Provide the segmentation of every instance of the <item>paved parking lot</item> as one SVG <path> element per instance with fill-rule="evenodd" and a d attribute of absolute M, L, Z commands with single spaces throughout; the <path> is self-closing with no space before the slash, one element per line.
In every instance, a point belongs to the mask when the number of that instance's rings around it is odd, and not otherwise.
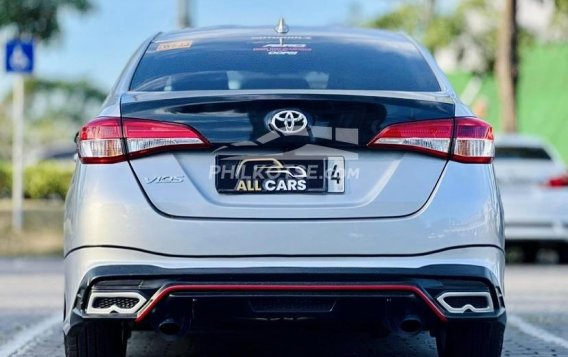
<path fill-rule="evenodd" d="M 128 355 L 133 356 L 309 356 L 317 355 L 338 356 L 436 356 L 435 343 L 426 333 L 411 337 L 390 336 L 382 339 L 366 337 L 325 334 L 315 332 L 291 331 L 284 334 L 267 333 L 252 336 L 244 333 L 186 339 L 170 342 L 152 333 L 135 333 L 129 342 Z M 59 323 L 61 316 L 61 300 L 63 285 L 61 261 L 53 259 L 11 259 L 0 261 L 0 319 L 0 356 L 63 356 L 62 337 Z M 506 336 L 503 356 L 568 356 L 568 266 L 527 266 L 517 265 L 508 267 L 506 285 L 509 320 Z M 36 298 L 39 291 L 43 299 Z"/>

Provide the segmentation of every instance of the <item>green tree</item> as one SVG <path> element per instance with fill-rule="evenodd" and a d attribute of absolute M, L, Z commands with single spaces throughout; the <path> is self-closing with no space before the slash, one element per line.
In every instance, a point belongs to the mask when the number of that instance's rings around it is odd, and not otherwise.
<path fill-rule="evenodd" d="M 371 21 L 368 26 L 376 28 L 390 29 L 404 32 L 421 39 L 426 47 L 431 51 L 449 44 L 451 40 L 458 36 L 462 27 L 462 18 L 453 14 L 449 16 L 444 16 L 435 12 L 433 3 L 429 2 L 425 4 L 421 2 L 408 2 L 401 5 L 393 11 Z"/>
<path fill-rule="evenodd" d="M 26 79 L 26 140 L 34 145 L 48 142 L 67 141 L 71 140 L 72 132 L 76 131 L 80 124 L 91 116 L 104 98 L 103 92 L 84 81 L 66 82 L 67 81 L 36 79 L 32 77 Z M 82 14 L 92 9 L 92 0 L 0 0 L 0 30 L 9 35 L 45 42 L 55 39 L 61 32 L 59 16 L 62 11 L 72 10 Z M 9 92 L 5 98 L 0 98 L 0 124 L 5 130 L 0 131 L 0 159 L 9 159 L 11 136 L 10 114 L 8 110 L 11 105 L 11 96 Z"/>
<path fill-rule="evenodd" d="M 568 40 L 568 0 L 555 0 L 556 9 L 555 16 L 555 24 L 559 33 L 560 33 L 563 40 Z"/>
<path fill-rule="evenodd" d="M 454 10 L 445 14 L 439 14 L 432 10 L 433 5 L 431 1 L 407 1 L 394 11 L 379 18 L 372 22 L 372 26 L 405 31 L 418 38 L 433 52 L 450 44 L 457 54 L 458 64 L 468 61 L 468 51 L 474 49 L 478 64 L 473 68 L 466 68 L 476 73 L 471 82 L 474 85 L 465 88 L 475 88 L 473 94 L 469 89 L 466 101 L 471 101 L 475 98 L 484 78 L 494 73 L 498 76 L 502 107 L 503 128 L 508 132 L 516 131 L 516 117 L 515 110 L 516 86 L 518 81 L 519 55 L 520 50 L 533 44 L 534 36 L 526 30 L 519 28 L 515 20 L 516 0 L 505 0 L 503 10 L 493 0 L 462 0 Z M 558 9 L 564 8 L 568 14 L 568 0 L 556 0 Z M 424 18 L 431 19 L 424 24 Z"/>
<path fill-rule="evenodd" d="M 555 3 L 558 11 L 565 14 L 568 14 L 568 0 L 555 0 Z"/>
<path fill-rule="evenodd" d="M 403 31 L 420 40 L 432 52 L 454 43 L 459 52 L 463 52 L 461 47 L 474 46 L 479 48 L 483 62 L 477 71 L 483 75 L 491 71 L 495 60 L 496 38 L 497 29 L 496 25 L 472 29 L 467 19 L 474 15 L 486 19 L 488 24 L 496 24 L 498 16 L 495 6 L 491 0 L 463 0 L 453 11 L 443 14 L 435 11 L 435 2 L 430 1 L 407 1 L 394 10 L 372 21 L 368 25 L 372 27 Z"/>
<path fill-rule="evenodd" d="M 31 147 L 36 146 L 67 144 L 71 143 L 73 136 L 82 124 L 95 116 L 106 95 L 102 90 L 83 80 L 75 81 L 52 80 L 29 77 L 25 80 L 26 100 L 25 116 L 26 120 L 26 140 Z M 8 160 L 10 156 L 11 134 L 11 128 L 8 109 L 11 104 L 11 93 L 8 93 L 0 102 L 0 127 L 6 128 L 0 132 L 0 160 Z"/>
<path fill-rule="evenodd" d="M 83 13 L 89 11 L 92 7 L 90 0 L 0 0 L 0 29 L 8 28 L 13 31 L 16 36 L 21 37 L 31 37 L 37 40 L 47 41 L 52 39 L 60 33 L 60 25 L 58 15 L 64 9 L 71 9 Z"/>
<path fill-rule="evenodd" d="M 518 38 L 518 24 L 516 19 L 517 7 L 517 0 L 506 0 L 504 6 L 502 13 L 501 27 L 499 33 L 499 38 L 497 52 L 497 59 L 495 69 L 499 85 L 499 93 L 501 100 L 501 114 L 502 126 L 505 132 L 513 133 L 517 131 L 517 90 L 519 67 Z"/>
<path fill-rule="evenodd" d="M 28 106 L 27 117 L 33 123 L 51 117 L 61 118 L 76 125 L 81 125 L 87 120 L 92 118 L 84 116 L 93 115 L 104 100 L 106 95 L 103 91 L 89 82 L 84 80 L 71 81 L 42 79 L 36 78 L 28 78 L 25 83 L 25 87 L 28 101 L 32 105 Z"/>

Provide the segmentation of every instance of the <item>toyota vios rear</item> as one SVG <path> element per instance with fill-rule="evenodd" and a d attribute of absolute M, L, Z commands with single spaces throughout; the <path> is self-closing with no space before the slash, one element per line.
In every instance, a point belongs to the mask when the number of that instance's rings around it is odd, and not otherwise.
<path fill-rule="evenodd" d="M 79 160 L 67 201 L 65 225 L 65 340 L 67 356 L 124 355 L 129 331 L 151 329 L 170 336 L 245 328 L 269 330 L 284 320 L 293 324 L 412 335 L 427 330 L 436 338 L 440 356 L 500 356 L 505 320 L 503 293 L 503 235 L 501 206 L 493 171 L 493 134 L 490 125 L 474 117 L 459 100 L 429 54 L 405 35 L 369 30 L 288 28 L 282 24 L 277 28 L 216 28 L 159 34 L 146 41 L 133 56 L 97 117 L 82 128 L 77 139 Z"/>

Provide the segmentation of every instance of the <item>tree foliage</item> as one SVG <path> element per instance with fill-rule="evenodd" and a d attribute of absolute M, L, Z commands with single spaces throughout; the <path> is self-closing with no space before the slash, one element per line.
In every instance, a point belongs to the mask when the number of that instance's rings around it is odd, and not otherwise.
<path fill-rule="evenodd" d="M 30 37 L 38 40 L 42 40 L 46 41 L 55 38 L 60 32 L 60 25 L 58 15 L 65 9 L 69 9 L 84 13 L 90 10 L 92 7 L 90 0 L 0 0 L 0 28 L 8 28 L 13 30 L 16 36 L 23 37 Z"/>
<path fill-rule="evenodd" d="M 568 0 L 555 0 L 556 7 L 559 12 L 566 14 L 568 14 Z"/>
<path fill-rule="evenodd" d="M 568 40 L 568 0 L 555 0 L 556 10 L 554 16 L 555 24 L 557 28 L 557 33 L 559 38 L 563 40 Z"/>
<path fill-rule="evenodd" d="M 104 92 L 86 81 L 81 80 L 77 81 L 51 80 L 29 77 L 25 80 L 26 100 L 25 114 L 26 122 L 26 140 L 30 146 L 49 146 L 72 143 L 73 136 L 83 123 L 93 118 L 105 97 Z M 8 93 L 0 102 L 0 124 L 5 130 L 0 131 L 0 160 L 6 160 L 10 158 L 11 128 L 8 110 L 11 106 L 11 93 Z"/>
<path fill-rule="evenodd" d="M 433 12 L 425 22 L 426 7 L 428 3 L 414 0 L 403 3 L 393 11 L 373 20 L 368 24 L 372 27 L 403 31 L 420 40 L 432 53 L 451 44 L 456 51 L 458 63 L 462 64 L 467 63 L 469 54 L 473 49 L 480 58 L 477 68 L 467 68 L 481 75 L 486 75 L 493 70 L 496 58 L 498 25 L 499 21 L 499 8 L 497 2 L 490 0 L 462 0 L 452 11 L 445 13 Z M 520 29 L 519 34 L 520 48 L 530 45 L 534 41 L 534 37 L 527 31 Z M 564 2 L 568 4 L 568 0 L 555 0 L 560 2 Z"/>
<path fill-rule="evenodd" d="M 28 108 L 30 121 L 36 121 L 55 116 L 80 125 L 90 118 L 85 118 L 85 115 L 92 114 L 94 109 L 98 109 L 105 98 L 105 93 L 100 89 L 85 80 L 71 81 L 28 78 L 25 83 L 25 87 L 27 95 L 27 99 L 31 104 Z"/>
<path fill-rule="evenodd" d="M 368 25 L 371 27 L 402 31 L 417 38 L 421 38 L 424 44 L 429 50 L 433 51 L 450 43 L 455 37 L 459 35 L 463 22 L 461 17 L 452 15 L 448 16 L 444 16 L 434 13 L 426 22 L 424 16 L 426 9 L 422 2 L 408 2 L 401 5 L 393 11 L 382 16 L 372 21 Z"/>

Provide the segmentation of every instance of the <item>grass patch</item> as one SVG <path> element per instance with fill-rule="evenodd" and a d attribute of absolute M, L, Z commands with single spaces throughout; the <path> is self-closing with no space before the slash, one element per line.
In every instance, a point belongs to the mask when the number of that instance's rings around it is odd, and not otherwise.
<path fill-rule="evenodd" d="M 12 232 L 11 227 L 11 200 L 0 200 L 0 256 L 45 255 L 54 255 L 61 256 L 63 251 L 63 202 L 60 200 L 26 200 L 24 204 L 23 228 L 23 232 L 17 234 Z"/>
<path fill-rule="evenodd" d="M 23 256 L 56 256 L 61 257 L 63 254 L 63 248 L 62 235 L 55 232 L 24 232 L 21 234 L 2 234 L 0 241 L 0 256 L 4 257 Z"/>

